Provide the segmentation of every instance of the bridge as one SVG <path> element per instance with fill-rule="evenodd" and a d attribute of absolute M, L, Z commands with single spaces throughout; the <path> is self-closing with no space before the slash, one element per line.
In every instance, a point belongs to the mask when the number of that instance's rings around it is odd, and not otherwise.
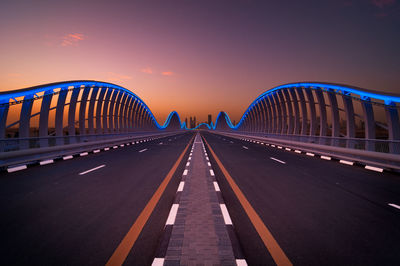
<path fill-rule="evenodd" d="M 112 265 L 341 265 L 397 265 L 400 261 L 400 126 L 399 114 L 400 96 L 345 85 L 314 82 L 302 82 L 283 85 L 265 91 L 250 104 L 237 124 L 233 124 L 227 113 L 221 112 L 213 124 L 201 124 L 197 129 L 188 129 L 176 112 L 171 112 L 163 124 L 158 122 L 148 106 L 136 94 L 118 85 L 104 82 L 79 80 L 55 83 L 0 93 L 0 179 L 2 244 L 1 255 L 5 265 L 103 264 Z"/>

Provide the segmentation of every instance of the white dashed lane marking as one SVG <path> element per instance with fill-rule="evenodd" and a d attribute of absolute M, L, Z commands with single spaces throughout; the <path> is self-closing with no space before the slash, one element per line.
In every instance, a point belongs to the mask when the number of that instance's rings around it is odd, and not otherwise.
<path fill-rule="evenodd" d="M 286 164 L 287 163 L 283 161 L 275 158 L 274 157 L 270 157 L 270 159 L 278 162 L 282 164 Z"/>
<path fill-rule="evenodd" d="M 147 151 L 149 149 L 145 148 L 147 149 L 143 149 L 138 152 L 141 153 Z"/>
<path fill-rule="evenodd" d="M 250 149 L 246 146 L 241 146 L 245 149 Z"/>
<path fill-rule="evenodd" d="M 105 167 L 105 165 L 100 165 L 100 166 L 93 168 L 83 172 L 79 173 L 79 175 L 83 175 L 99 169 Z"/>

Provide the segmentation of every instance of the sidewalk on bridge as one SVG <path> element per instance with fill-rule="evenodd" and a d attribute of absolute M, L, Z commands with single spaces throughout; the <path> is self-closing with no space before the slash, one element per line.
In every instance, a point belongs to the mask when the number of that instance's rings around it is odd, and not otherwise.
<path fill-rule="evenodd" d="M 197 134 L 193 146 L 183 177 L 184 186 L 180 196 L 179 205 L 165 257 L 164 265 L 236 265 L 236 263 L 231 241 L 229 235 L 224 219 L 213 181 L 214 177 L 204 147 L 200 134 Z"/>

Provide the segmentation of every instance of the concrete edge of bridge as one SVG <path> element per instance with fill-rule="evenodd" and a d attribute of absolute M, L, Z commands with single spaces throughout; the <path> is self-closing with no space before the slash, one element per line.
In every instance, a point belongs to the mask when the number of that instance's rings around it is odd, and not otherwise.
<path fill-rule="evenodd" d="M 299 150 L 303 153 L 310 153 L 338 160 L 345 160 L 364 167 L 375 167 L 389 172 L 400 173 L 400 157 L 396 154 L 391 154 L 353 149 L 348 149 L 339 147 L 335 147 L 317 144 L 297 142 L 277 139 L 255 136 L 243 134 L 223 132 L 213 131 L 209 131 L 210 133 L 217 134 L 238 139 L 245 139 L 251 141 L 268 144 L 276 145 L 276 146 L 280 145 L 283 149 L 288 148 L 293 151 Z"/>

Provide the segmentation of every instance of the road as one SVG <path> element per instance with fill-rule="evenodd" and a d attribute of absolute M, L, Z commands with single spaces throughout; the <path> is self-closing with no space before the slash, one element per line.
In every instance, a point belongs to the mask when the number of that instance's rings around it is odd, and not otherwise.
<path fill-rule="evenodd" d="M 288 260 L 295 265 L 398 265 L 400 261 L 400 210 L 390 203 L 400 205 L 400 176 L 392 173 L 379 173 L 302 154 L 206 132 L 202 132 L 209 158 L 246 260 L 249 265 L 274 265 L 276 259 L 265 245 L 246 208 L 253 208 Z M 168 174 L 172 171 L 172 177 L 149 216 L 124 260 L 126 265 L 150 265 L 160 241 L 190 150 L 185 150 L 193 139 L 194 133 L 187 132 L 178 135 L 108 150 L 68 160 L 60 160 L 50 164 L 32 167 L 18 172 L 0 174 L 0 232 L 2 239 L 0 255 L 3 265 L 103 265 L 107 263 L 146 209 Z M 218 164 L 217 158 L 230 175 L 250 205 L 245 208 Z"/>
<path fill-rule="evenodd" d="M 175 136 L 118 148 L 64 161 L 58 161 L 52 164 L 37 166 L 13 173 L 2 173 L 0 179 L 0 210 L 1 214 L 0 225 L 2 243 L 0 251 L 3 265 L 104 265 L 108 260 L 149 200 L 191 139 L 193 133 L 186 133 Z M 184 163 L 182 162 L 164 193 L 159 203 L 144 228 L 126 260 L 128 264 L 143 265 L 150 265 L 152 260 L 179 182 Z M 105 165 L 90 172 L 84 172 Z"/>
<path fill-rule="evenodd" d="M 239 187 L 247 198 L 289 259 L 295 265 L 398 265 L 400 261 L 400 210 L 387 204 L 394 203 L 400 204 L 400 175 L 388 173 L 378 173 L 354 166 L 344 165 L 334 161 L 326 161 L 322 159 L 259 144 L 252 143 L 209 133 L 204 133 L 205 138 Z M 232 217 L 234 225 L 249 265 L 272 263 L 273 261 L 221 171 L 215 166 L 217 179 L 220 184 L 222 193 Z M 212 164 L 216 165 L 215 159 L 211 155 Z"/>

